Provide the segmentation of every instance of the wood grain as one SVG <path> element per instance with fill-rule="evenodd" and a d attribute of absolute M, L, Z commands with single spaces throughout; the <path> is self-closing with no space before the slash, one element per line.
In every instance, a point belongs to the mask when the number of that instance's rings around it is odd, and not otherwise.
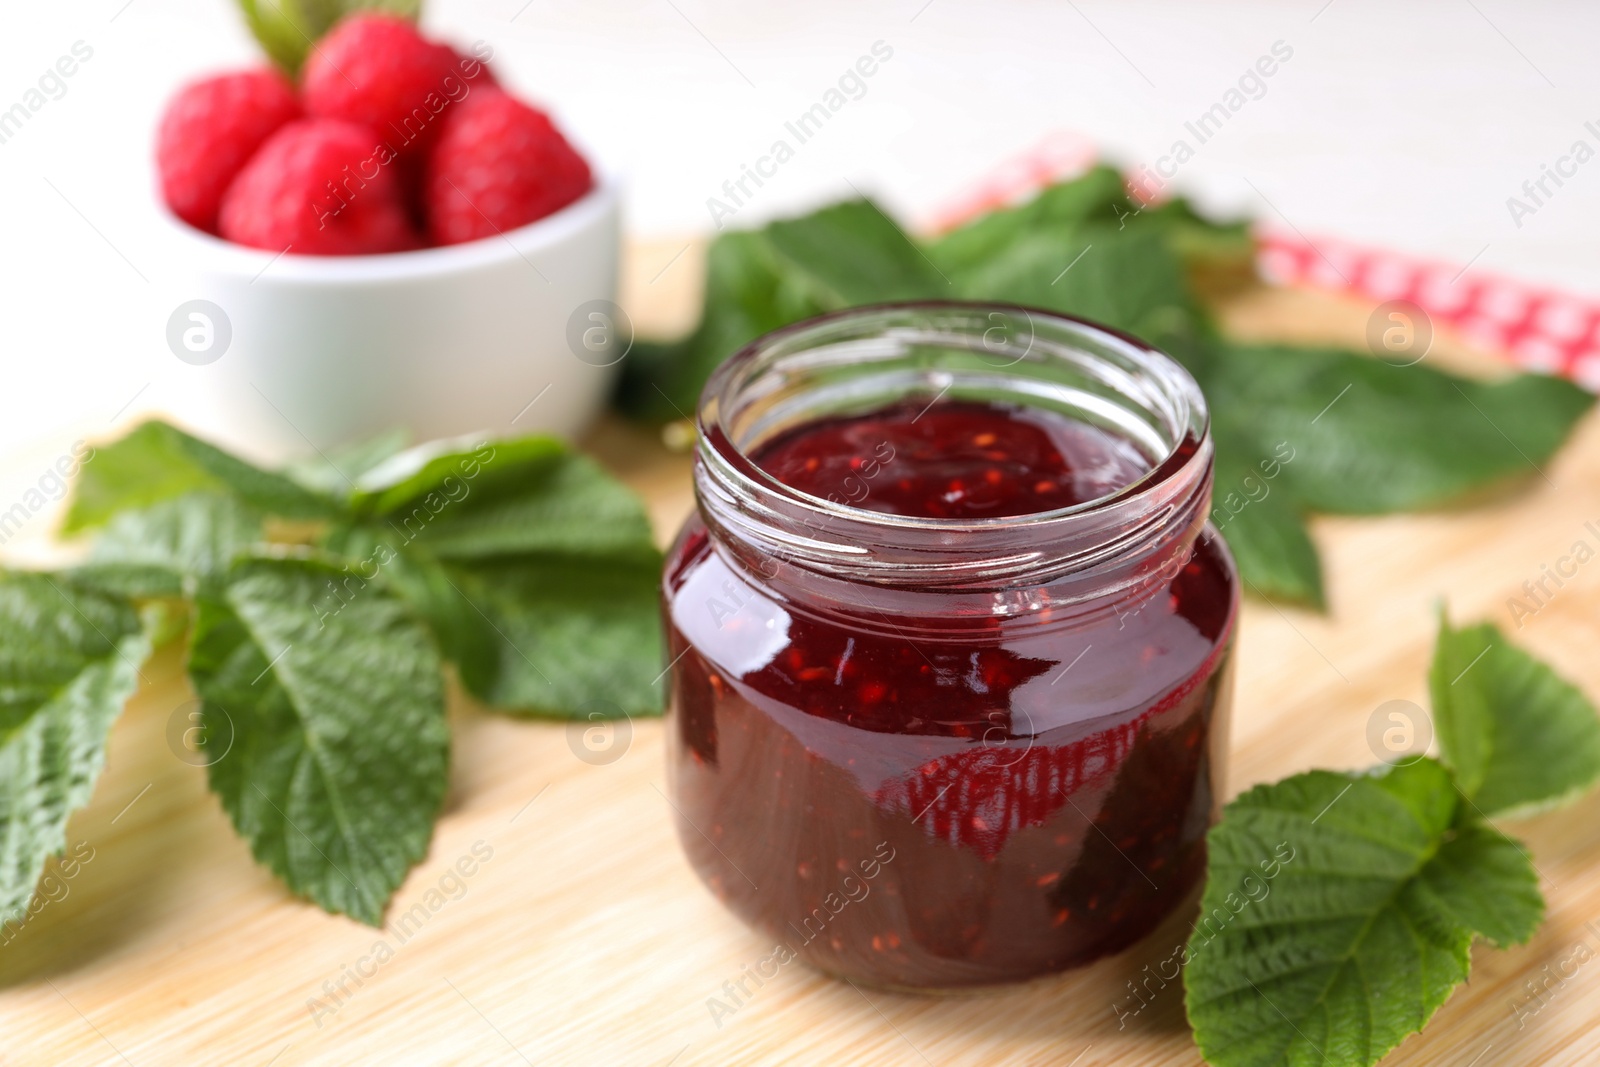
<path fill-rule="evenodd" d="M 146 681 L 112 735 L 108 770 L 68 833 L 94 855 L 0 953 L 0 1062 L 8 1065 L 171 1064 L 699 1064 L 1198 1065 L 1175 985 L 1120 1029 L 1111 1008 L 1135 973 L 1167 954 L 1188 928 L 1183 915 L 1125 954 L 1080 971 L 1000 992 L 945 999 L 864 992 L 790 964 L 718 1027 L 705 1002 L 770 948 L 722 910 L 682 861 L 668 815 L 659 722 L 637 721 L 621 758 L 600 767 L 576 759 L 565 726 L 508 720 L 453 697 L 453 787 L 430 854 L 397 894 L 388 928 L 375 932 L 292 899 L 251 857 L 204 786 L 203 772 L 176 759 L 164 739 L 169 719 L 193 697 L 170 654 L 145 667 Z M 1315 532 L 1329 568 L 1332 611 L 1325 617 L 1248 602 L 1242 624 L 1230 791 L 1312 767 L 1368 766 L 1365 724 L 1376 705 L 1396 697 L 1424 703 L 1434 599 L 1447 595 L 1458 619 L 1490 618 L 1591 693 L 1600 695 L 1594 621 L 1600 613 L 1600 566 L 1584 569 L 1519 630 L 1505 602 L 1600 519 L 1600 420 L 1590 418 L 1555 463 L 1474 508 L 1369 520 L 1318 520 Z M 1600 927 L 1584 925 L 1600 917 L 1600 795 L 1572 810 L 1513 825 L 1537 861 L 1551 916 L 1531 945 L 1504 953 L 1478 949 L 1472 981 L 1388 1065 L 1594 1064 L 1600 1061 Z M 1368 309 L 1309 294 L 1254 291 L 1229 302 L 1225 318 L 1241 334 L 1360 343 Z M 651 434 L 607 423 L 590 445 L 646 495 L 660 537 L 669 537 L 690 507 L 686 456 L 669 454 Z M 682 329 L 693 320 L 700 248 L 679 241 L 633 249 L 624 301 L 642 327 Z M 1567 981 L 1533 1001 L 1524 984 L 1592 955 Z M 1432 360 L 1482 368 L 1493 363 L 1443 338 Z"/>

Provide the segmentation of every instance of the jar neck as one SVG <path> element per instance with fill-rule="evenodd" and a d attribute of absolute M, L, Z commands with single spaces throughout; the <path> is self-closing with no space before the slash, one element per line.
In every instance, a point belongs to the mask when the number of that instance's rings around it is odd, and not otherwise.
<path fill-rule="evenodd" d="M 1212 449 L 1204 400 L 1192 378 L 1169 357 L 1129 337 L 1068 317 L 1002 305 L 916 304 L 851 309 L 769 334 L 730 358 L 709 381 L 700 406 L 695 483 L 700 512 L 721 552 L 753 582 L 786 599 L 818 607 L 909 619 L 931 616 L 1048 617 L 1060 607 L 1075 615 L 1146 596 L 1170 583 L 1191 552 L 1209 511 Z M 1048 408 L 1101 426 L 1129 440 L 1151 464 L 1146 474 L 1116 492 L 1072 507 L 1005 518 L 946 520 L 880 513 L 796 491 L 761 470 L 750 458 L 773 436 L 816 419 L 873 409 L 910 398 L 979 399 Z"/>

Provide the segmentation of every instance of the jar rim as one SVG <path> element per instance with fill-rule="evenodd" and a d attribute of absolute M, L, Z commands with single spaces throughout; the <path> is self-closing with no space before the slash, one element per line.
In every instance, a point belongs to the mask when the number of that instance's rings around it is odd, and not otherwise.
<path fill-rule="evenodd" d="M 745 346 L 713 373 L 699 404 L 695 484 L 700 513 L 718 545 L 744 569 L 800 598 L 861 602 L 870 611 L 913 615 L 925 609 L 924 594 L 959 590 L 972 597 L 965 610 L 1006 614 L 1029 611 L 1036 604 L 1099 601 L 1133 589 L 1154 590 L 1186 559 L 1208 516 L 1213 446 L 1206 404 L 1197 383 L 1181 364 L 1152 345 L 1080 318 L 1011 304 L 955 301 L 920 301 L 855 307 L 784 327 Z M 888 514 L 796 491 L 758 467 L 747 453 L 773 434 L 842 410 L 868 410 L 890 398 L 933 393 L 934 401 L 959 384 L 956 396 L 1003 397 L 1105 423 L 1147 453 L 1150 469 L 1115 492 L 1069 507 L 1016 516 L 953 520 Z M 1048 598 L 1026 593 L 1048 587 Z M 997 365 L 993 355 L 1016 357 Z"/>
<path fill-rule="evenodd" d="M 873 527 L 966 533 L 995 529 L 1035 529 L 1114 508 L 1174 477 L 1181 468 L 1197 462 L 1210 464 L 1210 448 L 1200 448 L 1187 458 L 1180 457 L 1185 435 L 1175 433 L 1164 454 L 1153 458 L 1144 473 L 1110 493 L 1060 508 L 1008 516 L 992 516 L 957 519 L 887 513 L 828 500 L 791 487 L 761 468 L 735 443 L 722 422 L 741 372 L 777 346 L 839 324 L 891 313 L 939 312 L 1012 313 L 1060 326 L 1112 348 L 1147 370 L 1166 376 L 1180 409 L 1173 413 L 1188 421 L 1197 444 L 1210 442 L 1210 411 L 1198 384 L 1186 367 L 1167 353 L 1130 334 L 1078 316 L 1005 302 L 948 300 L 914 300 L 861 305 L 831 311 L 772 330 L 745 344 L 716 368 L 702 390 L 695 417 L 698 451 L 712 453 L 737 479 L 793 505 L 827 518 Z"/>

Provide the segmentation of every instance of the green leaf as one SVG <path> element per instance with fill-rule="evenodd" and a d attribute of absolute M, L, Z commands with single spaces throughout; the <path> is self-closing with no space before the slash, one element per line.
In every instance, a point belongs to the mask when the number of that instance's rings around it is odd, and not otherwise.
<path fill-rule="evenodd" d="M 365 472 L 347 499 L 351 508 L 360 515 L 384 515 L 419 501 L 432 492 L 459 494 L 453 482 L 477 482 L 487 471 L 498 476 L 487 481 L 503 480 L 508 473 L 513 479 L 520 471 L 566 452 L 566 446 L 558 439 L 542 435 L 503 441 L 453 439 L 429 443 L 394 454 Z"/>
<path fill-rule="evenodd" d="M 1224 504 L 1213 498 L 1213 518 L 1230 549 L 1248 591 L 1260 597 L 1302 604 L 1322 611 L 1326 606 L 1320 560 L 1305 524 L 1292 503 L 1279 492 L 1257 501 L 1248 501 L 1237 514 L 1228 515 Z"/>
<path fill-rule="evenodd" d="M 1510 644 L 1495 626 L 1486 623 L 1456 631 L 1441 611 L 1440 631 L 1429 676 L 1434 722 L 1444 760 L 1454 771 L 1461 789 L 1485 816 L 1519 816 L 1561 805 L 1590 790 L 1600 778 L 1600 717 L 1582 692 L 1532 656 Z"/>
<path fill-rule="evenodd" d="M 104 761 L 106 740 L 112 723 L 137 685 L 139 667 L 150 647 L 135 611 L 122 599 L 90 591 L 45 574 L 0 574 L 0 660 L 0 923 L 22 919 L 48 856 L 64 850 L 68 817 L 88 800 Z"/>
<path fill-rule="evenodd" d="M 519 560 L 450 564 L 417 560 L 393 573 L 403 592 L 440 636 L 447 655 L 457 663 L 463 685 L 478 699 L 495 707 L 532 714 L 568 717 L 597 702 L 612 705 L 623 714 L 653 716 L 661 713 L 662 638 L 659 611 L 659 557 L 632 561 L 530 556 Z"/>
<path fill-rule="evenodd" d="M 732 232 L 719 236 L 709 248 L 705 295 L 699 325 L 689 337 L 670 345 L 638 343 L 624 362 L 617 399 L 623 410 L 636 417 L 661 421 L 693 417 L 702 387 L 714 368 L 745 344 L 774 329 L 837 307 L 787 262 L 780 259 L 763 232 Z"/>
<path fill-rule="evenodd" d="M 705 296 L 699 325 L 688 338 L 670 345 L 637 344 L 624 364 L 617 400 L 622 409 L 637 417 L 659 420 L 693 417 L 704 382 L 717 365 L 747 343 L 775 329 L 830 310 L 862 303 L 950 296 L 951 287 L 930 260 L 870 200 L 847 201 L 803 217 L 774 222 L 763 230 L 721 234 L 709 249 Z"/>
<path fill-rule="evenodd" d="M 1230 804 L 1208 838 L 1209 874 L 1185 974 L 1188 1013 L 1202 1054 L 1213 1067 L 1309 1067 L 1322 1064 L 1370 1066 L 1423 1025 L 1468 974 L 1470 946 L 1475 933 L 1510 942 L 1529 935 L 1542 910 L 1532 869 L 1514 845 L 1487 827 L 1461 823 L 1453 781 L 1442 765 L 1426 759 L 1366 776 L 1314 771 L 1250 790 Z"/>
<path fill-rule="evenodd" d="M 1212 227 L 1187 207 L 1140 215 L 1122 190 L 1121 179 L 1111 168 L 1099 168 L 1076 181 L 1050 187 L 1024 206 L 990 213 L 921 249 L 875 205 L 865 200 L 845 201 L 800 218 L 777 221 L 760 231 L 721 235 L 710 249 L 705 303 L 699 327 L 688 339 L 671 345 L 637 345 L 625 365 L 618 403 L 632 415 L 660 419 L 691 416 L 703 384 L 715 366 L 745 344 L 774 329 L 829 310 L 868 303 L 961 296 L 1040 306 L 1097 319 L 1130 331 L 1189 360 L 1201 329 L 1183 275 L 1179 236 L 1204 233 L 1220 244 L 1223 227 Z M 1095 260 L 1082 271 L 1061 272 L 1091 243 Z"/>
<path fill-rule="evenodd" d="M 1218 223 L 1199 214 L 1190 202 L 1180 197 L 1143 210 L 1128 223 L 1130 229 L 1138 231 L 1148 227 L 1161 230 L 1171 248 L 1183 261 L 1193 275 L 1217 271 L 1253 276 L 1255 271 L 1256 245 L 1249 220 L 1241 219 Z"/>
<path fill-rule="evenodd" d="M 153 600 L 178 598 L 186 595 L 186 583 L 183 575 L 167 567 L 149 564 L 108 562 L 97 563 L 90 561 L 63 571 L 63 576 L 83 586 L 105 594 L 137 600 Z"/>
<path fill-rule="evenodd" d="M 775 222 L 766 227 L 766 237 L 781 258 L 826 294 L 824 302 L 837 306 L 950 297 L 951 285 L 928 257 L 870 200 L 844 201 L 803 217 Z"/>
<path fill-rule="evenodd" d="M 1304 604 L 1320 610 L 1326 606 L 1320 561 L 1285 473 L 1298 456 L 1285 441 L 1260 452 L 1251 434 L 1229 422 L 1212 419 L 1215 451 L 1211 520 L 1231 549 L 1246 589 L 1254 595 Z"/>
<path fill-rule="evenodd" d="M 237 0 L 247 24 L 270 58 L 292 76 L 296 73 L 315 42 L 343 15 L 352 11 L 368 9 L 385 11 L 413 19 L 419 15 L 422 0 Z"/>
<path fill-rule="evenodd" d="M 1070 231 L 1045 231 L 1022 237 L 982 263 L 952 275 L 961 298 L 1007 302 L 1081 317 L 1134 335 L 1189 362 L 1186 357 L 1201 332 L 1201 316 L 1188 291 L 1180 261 L 1156 232 L 1120 233 L 1115 227 L 1088 226 Z"/>
<path fill-rule="evenodd" d="M 200 599 L 190 667 L 210 735 L 233 738 L 231 748 L 209 765 L 210 784 L 255 856 L 296 892 L 333 911 L 377 926 L 393 891 L 426 852 L 448 781 L 449 745 L 438 656 L 431 641 L 400 601 L 377 584 L 358 589 L 347 601 L 329 601 L 331 583 L 346 576 L 335 568 L 307 561 L 263 560 L 240 562 L 219 594 Z"/>
<path fill-rule="evenodd" d="M 1319 611 L 1326 610 L 1326 599 L 1319 557 L 1304 522 L 1291 505 L 1279 498 L 1272 498 L 1260 504 L 1253 504 L 1230 520 L 1221 532 L 1233 555 L 1241 576 L 1249 592 L 1259 597 L 1304 605 Z"/>
<path fill-rule="evenodd" d="M 286 475 L 315 492 L 335 498 L 347 497 L 353 493 L 355 483 L 370 471 L 402 451 L 408 443 L 408 434 L 402 429 L 396 428 L 363 442 L 333 448 L 313 456 L 291 462 L 283 469 Z"/>
<path fill-rule="evenodd" d="M 139 510 L 119 512 L 95 538 L 88 561 L 70 572 L 77 581 L 135 598 L 186 596 L 226 573 L 236 556 L 263 542 L 262 519 L 231 496 L 214 492 L 198 492 L 162 501 Z"/>
<path fill-rule="evenodd" d="M 489 704 L 502 671 L 506 642 L 496 627 L 497 623 L 461 590 L 459 574 L 419 550 L 404 551 L 394 547 L 396 539 L 377 536 L 370 530 L 355 530 L 344 541 L 350 548 L 367 545 L 358 558 L 373 561 L 367 568 L 368 574 L 377 563 L 377 573 L 409 604 L 414 614 L 428 626 L 446 659 L 455 664 L 460 683 L 479 700 Z M 517 670 L 515 662 L 504 669 Z"/>
<path fill-rule="evenodd" d="M 1517 375 L 1491 384 L 1459 378 L 1421 364 L 1403 367 L 1343 351 L 1275 345 L 1222 345 L 1215 365 L 1202 381 L 1216 416 L 1249 422 L 1260 442 L 1290 441 L 1298 455 L 1289 474 L 1295 498 L 1312 510 L 1353 514 L 1373 514 L 1435 506 L 1506 478 L 1532 476 L 1551 456 L 1595 399 L 1570 382 L 1536 375 Z"/>
<path fill-rule="evenodd" d="M 628 715 L 660 715 L 663 648 L 659 612 L 659 557 L 635 561 L 588 562 L 548 559 L 455 568 L 459 588 L 492 622 L 500 641 L 498 672 L 475 694 L 491 705 L 512 709 L 570 715 L 594 701 L 612 704 Z"/>
<path fill-rule="evenodd" d="M 1517 842 L 1486 824 L 1467 822 L 1446 839 L 1419 875 L 1419 893 L 1434 907 L 1457 923 L 1503 948 L 1528 942 L 1544 918 L 1545 903 L 1538 887 L 1538 876 L 1524 850 Z"/>
<path fill-rule="evenodd" d="M 573 716 L 597 701 L 612 704 L 623 714 L 654 715 L 661 713 L 662 638 L 659 609 L 660 554 L 600 558 L 553 555 L 523 555 L 442 562 L 416 544 L 404 545 L 389 531 L 360 526 L 337 532 L 329 547 L 360 561 L 353 569 L 393 588 L 430 627 L 447 659 L 455 663 L 462 685 L 481 702 L 504 709 L 538 715 Z"/>
<path fill-rule="evenodd" d="M 373 517 L 403 545 L 415 544 L 436 558 L 465 559 L 534 553 L 657 560 L 648 518 L 638 497 L 593 460 L 546 436 L 489 443 L 470 450 L 431 451 L 422 455 L 408 453 L 375 470 L 354 503 L 359 512 Z"/>
<path fill-rule="evenodd" d="M 1099 234 L 1094 242 L 1103 251 L 1129 238 L 1142 242 L 1154 239 L 1190 273 L 1217 271 L 1248 275 L 1254 272 L 1255 244 L 1246 219 L 1218 223 L 1198 213 L 1189 201 L 1178 197 L 1156 206 L 1141 206 L 1127 194 L 1121 175 L 1112 167 L 1099 165 L 1075 180 L 1049 186 L 1021 206 L 991 211 L 930 243 L 928 253 L 951 278 L 981 270 L 1025 241 L 1040 237 L 1066 240 L 1087 227 Z"/>
<path fill-rule="evenodd" d="M 354 574 L 390 584 L 429 626 L 469 692 L 486 703 L 518 711 L 570 715 L 601 700 L 628 714 L 658 714 L 662 639 L 659 618 L 660 554 L 654 546 L 647 516 L 638 498 L 593 461 L 548 438 L 528 438 L 464 451 L 434 448 L 397 457 L 370 474 L 354 504 L 364 518 L 332 528 L 323 543 L 328 550 L 353 560 Z"/>
<path fill-rule="evenodd" d="M 946 274 L 953 276 L 978 270 L 1022 240 L 1041 233 L 1069 233 L 1090 222 L 1116 223 L 1136 208 L 1126 195 L 1121 175 L 1111 166 L 1097 166 L 1075 180 L 1051 185 L 1020 206 L 989 211 L 929 243 L 927 252 Z"/>
<path fill-rule="evenodd" d="M 271 60 L 291 76 L 297 73 L 316 35 L 311 30 L 321 20 L 308 17 L 301 0 L 238 0 L 239 7 L 251 32 Z"/>
<path fill-rule="evenodd" d="M 333 502 L 283 475 L 262 470 L 163 422 L 154 421 L 145 423 L 115 443 L 96 449 L 91 463 L 86 461 L 75 483 L 73 498 L 61 532 L 73 534 L 104 525 L 119 512 L 135 510 L 195 492 L 227 493 L 263 513 L 291 519 L 315 519 L 331 517 L 337 510 Z"/>

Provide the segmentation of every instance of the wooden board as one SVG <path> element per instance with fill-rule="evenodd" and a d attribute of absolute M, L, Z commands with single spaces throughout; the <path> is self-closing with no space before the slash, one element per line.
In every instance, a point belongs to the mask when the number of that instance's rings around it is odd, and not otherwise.
<path fill-rule="evenodd" d="M 791 964 L 718 1026 L 706 1002 L 770 948 L 722 910 L 681 859 L 665 799 L 661 724 L 639 721 L 619 759 L 599 767 L 577 759 L 564 726 L 514 721 L 453 699 L 453 786 L 430 853 L 397 894 L 389 928 L 377 932 L 292 899 L 247 853 L 196 769 L 175 758 L 164 736 L 192 696 L 172 656 L 146 667 L 147 681 L 112 734 L 108 768 L 89 807 L 71 820 L 68 839 L 93 856 L 58 882 L 50 903 L 0 950 L 0 1062 L 7 1065 L 174 1064 L 723 1064 L 766 1063 L 1164 1065 L 1199 1064 L 1174 985 L 1121 1029 L 1111 1008 L 1139 968 L 1164 957 L 1188 929 L 1183 915 L 1125 954 L 1077 972 L 998 992 L 944 999 L 862 992 Z M 1523 484 L 1469 509 L 1381 519 L 1316 522 L 1330 577 L 1332 613 L 1325 617 L 1248 602 L 1242 624 L 1230 791 L 1312 767 L 1369 766 L 1365 724 L 1376 705 L 1395 698 L 1423 702 L 1435 598 L 1447 595 L 1458 619 L 1491 618 L 1594 695 L 1600 695 L 1594 620 L 1600 616 L 1600 566 L 1584 569 L 1519 630 L 1505 602 L 1580 539 L 1598 540 L 1583 524 L 1600 518 L 1600 419 L 1589 420 L 1557 460 Z M 1472 982 L 1386 1064 L 1591 1064 L 1600 1062 L 1600 928 L 1584 925 L 1600 916 L 1600 795 L 1571 810 L 1515 825 L 1539 867 L 1551 918 L 1531 945 L 1504 953 L 1478 949 Z M 1244 334 L 1360 343 L 1368 309 L 1306 294 L 1253 292 L 1227 306 L 1229 327 Z M 690 508 L 686 456 L 668 454 L 652 435 L 608 423 L 590 445 L 647 496 L 660 537 L 667 539 Z M 681 242 L 633 249 L 624 301 L 644 327 L 683 327 L 694 319 L 700 248 Z M 1545 970 L 1571 977 L 1535 1002 L 1524 983 L 1544 980 Z M 1435 359 L 1486 365 L 1445 338 Z"/>

